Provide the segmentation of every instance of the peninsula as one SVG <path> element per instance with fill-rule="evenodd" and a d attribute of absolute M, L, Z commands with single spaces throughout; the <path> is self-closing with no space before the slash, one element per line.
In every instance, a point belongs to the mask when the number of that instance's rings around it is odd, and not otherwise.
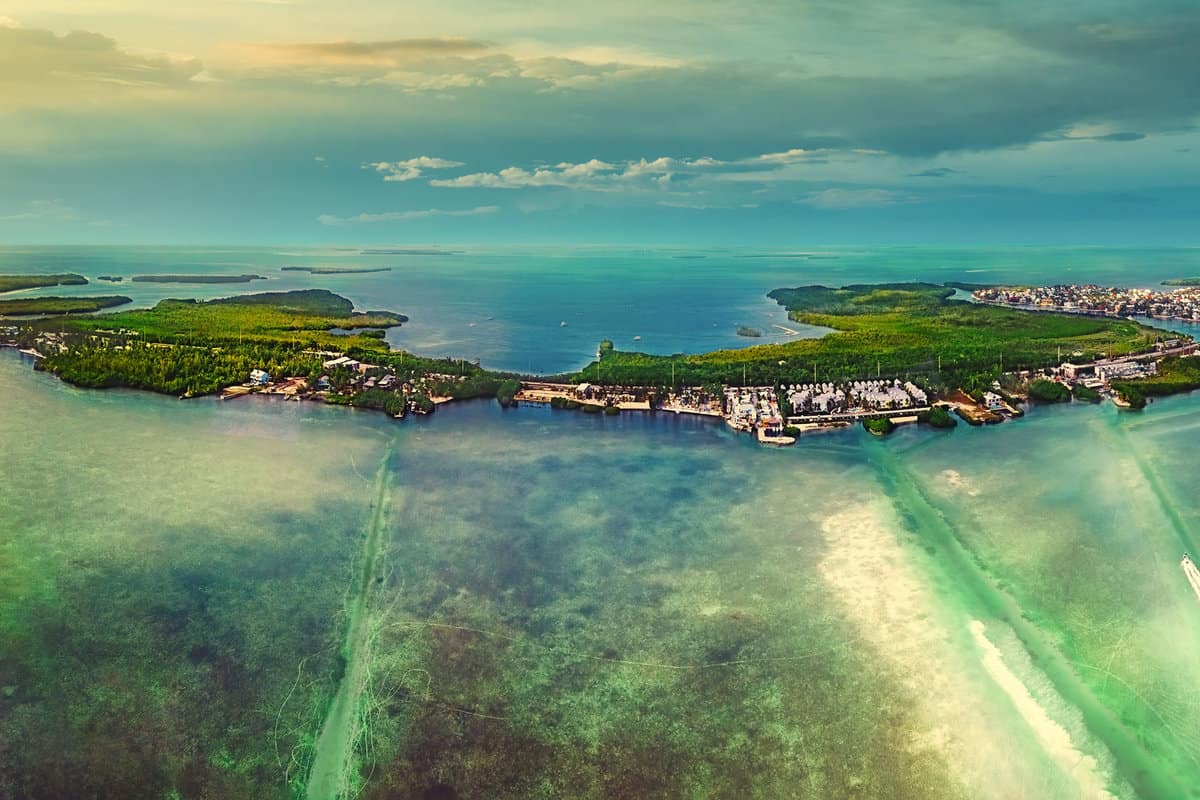
<path fill-rule="evenodd" d="M 56 274 L 0 275 L 0 293 L 27 289 L 49 287 L 64 285 L 88 285 L 88 279 L 82 275 L 71 273 Z"/>
<path fill-rule="evenodd" d="M 0 316 L 55 315 L 64 314 L 87 313 L 122 305 L 132 302 L 131 297 L 115 295 L 113 296 L 90 296 L 64 297 L 50 296 L 0 300 Z"/>
<path fill-rule="evenodd" d="M 802 433 L 860 423 L 879 436 L 908 421 L 953 428 L 953 414 L 974 425 L 1020 416 L 1022 404 L 1077 399 L 1094 402 L 1109 393 L 1122 407 L 1140 407 L 1151 397 L 1200 387 L 1195 341 L 1129 320 L 1030 310 L 956 300 L 954 287 L 912 283 L 776 289 L 769 294 L 798 322 L 832 328 L 826 337 L 692 355 L 663 356 L 617 351 L 610 340 L 601 343 L 596 360 L 577 373 L 555 377 L 523 376 L 487 370 L 464 359 L 430 359 L 389 348 L 382 331 L 406 323 L 407 316 L 388 311 L 355 311 L 350 300 L 320 289 L 240 295 L 216 300 L 164 300 L 151 309 L 37 320 L 0 329 L 0 339 L 38 358 L 38 366 L 80 386 L 125 386 L 189 397 L 220 392 L 224 398 L 262 392 L 384 411 L 394 416 L 432 412 L 440 402 L 494 396 L 504 405 L 526 402 L 612 415 L 637 410 L 696 414 L 724 419 L 731 428 L 755 435 L 763 444 L 790 444 Z"/>

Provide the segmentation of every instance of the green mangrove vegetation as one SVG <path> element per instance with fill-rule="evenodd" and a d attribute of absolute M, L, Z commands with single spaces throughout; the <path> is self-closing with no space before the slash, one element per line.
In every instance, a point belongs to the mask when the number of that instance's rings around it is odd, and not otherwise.
<path fill-rule="evenodd" d="M 1036 379 L 1029 384 L 1028 393 L 1030 398 L 1040 403 L 1057 403 L 1069 401 L 1071 397 L 1071 390 L 1060 382 L 1045 379 Z"/>
<path fill-rule="evenodd" d="M 52 315 L 95 312 L 103 309 L 122 305 L 132 302 L 131 298 L 124 296 L 81 296 L 77 297 L 38 297 L 0 300 L 0 316 L 31 315 Z"/>
<path fill-rule="evenodd" d="M 26 339 L 50 331 L 62 337 L 63 347 L 51 351 L 39 366 L 77 385 L 92 387 L 129 387 L 179 395 L 206 394 L 245 380 L 251 369 L 263 369 L 274 375 L 319 377 L 324 351 L 348 349 L 361 357 L 403 360 L 406 354 L 390 352 L 386 343 L 370 335 L 336 336 L 328 331 L 337 328 L 390 327 L 402 324 L 408 318 L 391 312 L 355 312 L 349 300 L 322 289 L 291 292 L 255 294 L 208 301 L 164 300 L 152 308 L 92 316 L 67 317 L 32 323 L 24 335 Z M 412 358 L 410 370 L 429 368 L 433 362 L 448 368 L 450 363 Z M 495 394 L 494 385 L 484 394 Z"/>
<path fill-rule="evenodd" d="M 1182 278 L 1167 279 L 1162 281 L 1162 285 L 1166 286 L 1189 287 L 1200 286 L 1200 277 L 1186 277 Z"/>
<path fill-rule="evenodd" d="M 1169 357 L 1159 362 L 1155 376 L 1111 381 L 1111 386 L 1120 398 L 1134 408 L 1143 408 L 1151 397 L 1160 397 L 1190 391 L 1200 388 L 1200 360 L 1195 357 Z"/>
<path fill-rule="evenodd" d="M 878 436 L 885 436 L 892 432 L 896 426 L 894 422 L 888 417 L 873 417 L 871 418 L 864 418 L 862 421 L 863 427 L 872 434 Z"/>
<path fill-rule="evenodd" d="M 957 421 L 953 415 L 949 412 L 945 406 L 938 405 L 933 407 L 925 418 L 924 421 L 932 427 L 942 429 L 951 429 L 957 427 Z"/>
<path fill-rule="evenodd" d="M 1017 310 L 953 300 L 954 288 L 921 283 L 846 286 L 838 289 L 818 286 L 774 290 L 768 295 L 787 308 L 790 318 L 802 323 L 835 329 L 825 337 L 691 355 L 664 356 L 618 351 L 601 352 L 599 366 L 594 362 L 573 377 L 606 383 L 660 386 L 718 383 L 754 385 L 816 381 L 840 382 L 878 376 L 909 376 L 939 387 L 987 388 L 1004 370 L 1041 368 L 1059 364 L 1060 351 L 1079 352 L 1086 358 L 1148 350 L 1163 332 L 1131 321 Z"/>
<path fill-rule="evenodd" d="M 738 326 L 736 331 L 737 335 L 748 338 L 761 338 L 763 334 L 761 330 L 747 326 Z"/>
<path fill-rule="evenodd" d="M 0 275 L 0 293 L 24 289 L 50 287 L 64 285 L 85 285 L 89 282 L 84 276 L 72 273 L 61 273 L 59 274 L 32 274 L 24 275 L 12 274 Z"/>

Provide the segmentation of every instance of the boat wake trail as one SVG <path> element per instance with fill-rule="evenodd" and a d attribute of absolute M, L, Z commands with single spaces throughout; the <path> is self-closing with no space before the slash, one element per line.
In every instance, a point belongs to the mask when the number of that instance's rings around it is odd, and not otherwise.
<path fill-rule="evenodd" d="M 1198 600 L 1200 600 L 1200 571 L 1193 562 L 1188 554 L 1185 553 L 1180 563 L 1184 573 L 1192 589 L 1196 595 Z"/>
<path fill-rule="evenodd" d="M 306 791 L 306 800 L 338 800 L 351 796 L 358 781 L 355 748 L 364 732 L 364 722 L 359 703 L 370 680 L 368 645 L 370 636 L 369 603 L 376 582 L 379 558 L 383 545 L 387 516 L 393 446 L 389 444 L 375 478 L 372 499 L 372 511 L 366 531 L 357 579 L 349 593 L 347 604 L 347 631 L 342 653 L 345 666 L 338 688 L 318 736 Z"/>

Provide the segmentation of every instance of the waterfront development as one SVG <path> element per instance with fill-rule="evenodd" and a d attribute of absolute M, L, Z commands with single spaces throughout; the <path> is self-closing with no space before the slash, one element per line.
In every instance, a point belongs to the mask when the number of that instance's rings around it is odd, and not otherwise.
<path fill-rule="evenodd" d="M 1156 289 L 1100 286 L 1092 284 L 1067 284 L 1041 287 L 983 287 L 973 290 L 972 295 L 977 301 L 1031 309 L 1121 317 L 1145 316 L 1149 318 L 1192 322 L 1200 321 L 1200 290 L 1191 285 L 1166 291 Z"/>
<path fill-rule="evenodd" d="M 803 342 L 768 342 L 794 350 L 717 366 L 731 381 L 698 381 L 686 355 L 636 359 L 649 383 L 620 381 L 633 356 L 593 342 L 572 368 L 551 377 L 489 370 L 470 359 L 413 354 L 365 331 L 396 337 L 431 310 L 402 305 L 334 334 L 322 326 L 389 303 L 306 295 L 261 302 L 167 305 L 168 317 L 135 308 L 130 324 L 4 321 L 0 354 L 0 506 L 6 537 L 0 548 L 0 795 L 109 794 L 136 783 L 135 797 L 677 797 L 681 796 L 1182 798 L 1200 796 L 1200 740 L 1194 735 L 1200 603 L 1194 564 L 1200 519 L 1190 461 L 1200 397 L 1184 392 L 1196 361 L 1186 329 L 1152 331 L 1121 319 L 1054 324 L 1051 346 L 988 355 L 981 370 L 952 367 L 971 350 L 936 349 L 911 371 L 888 371 L 889 345 L 826 367 Z M 1133 386 L 1156 403 L 1141 414 L 1091 401 Z M 234 327 L 218 352 L 167 322 Z M 939 433 L 902 422 L 988 422 L 1021 420 Z M 98 377 L 101 369 L 156 390 L 131 392 Z M 914 316 L 959 312 L 922 301 Z M 327 281 L 379 280 L 392 273 L 348 274 Z M 865 364 L 861 375 L 841 377 L 847 361 Z M 162 364 L 179 383 L 159 385 Z M 797 282 L 773 278 L 758 292 Z M 386 412 L 354 414 L 336 404 Z"/>

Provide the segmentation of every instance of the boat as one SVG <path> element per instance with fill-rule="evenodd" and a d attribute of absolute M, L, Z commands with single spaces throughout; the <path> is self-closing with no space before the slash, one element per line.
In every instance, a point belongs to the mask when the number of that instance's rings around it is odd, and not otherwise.
<path fill-rule="evenodd" d="M 633 337 L 633 341 L 641 341 L 642 337 L 639 335 Z"/>
<path fill-rule="evenodd" d="M 21 354 L 37 359 L 43 359 L 45 356 L 36 350 L 31 348 L 22 348 L 17 351 Z"/>
<path fill-rule="evenodd" d="M 565 320 L 560 322 L 560 327 L 566 327 L 569 325 L 568 324 Z"/>

